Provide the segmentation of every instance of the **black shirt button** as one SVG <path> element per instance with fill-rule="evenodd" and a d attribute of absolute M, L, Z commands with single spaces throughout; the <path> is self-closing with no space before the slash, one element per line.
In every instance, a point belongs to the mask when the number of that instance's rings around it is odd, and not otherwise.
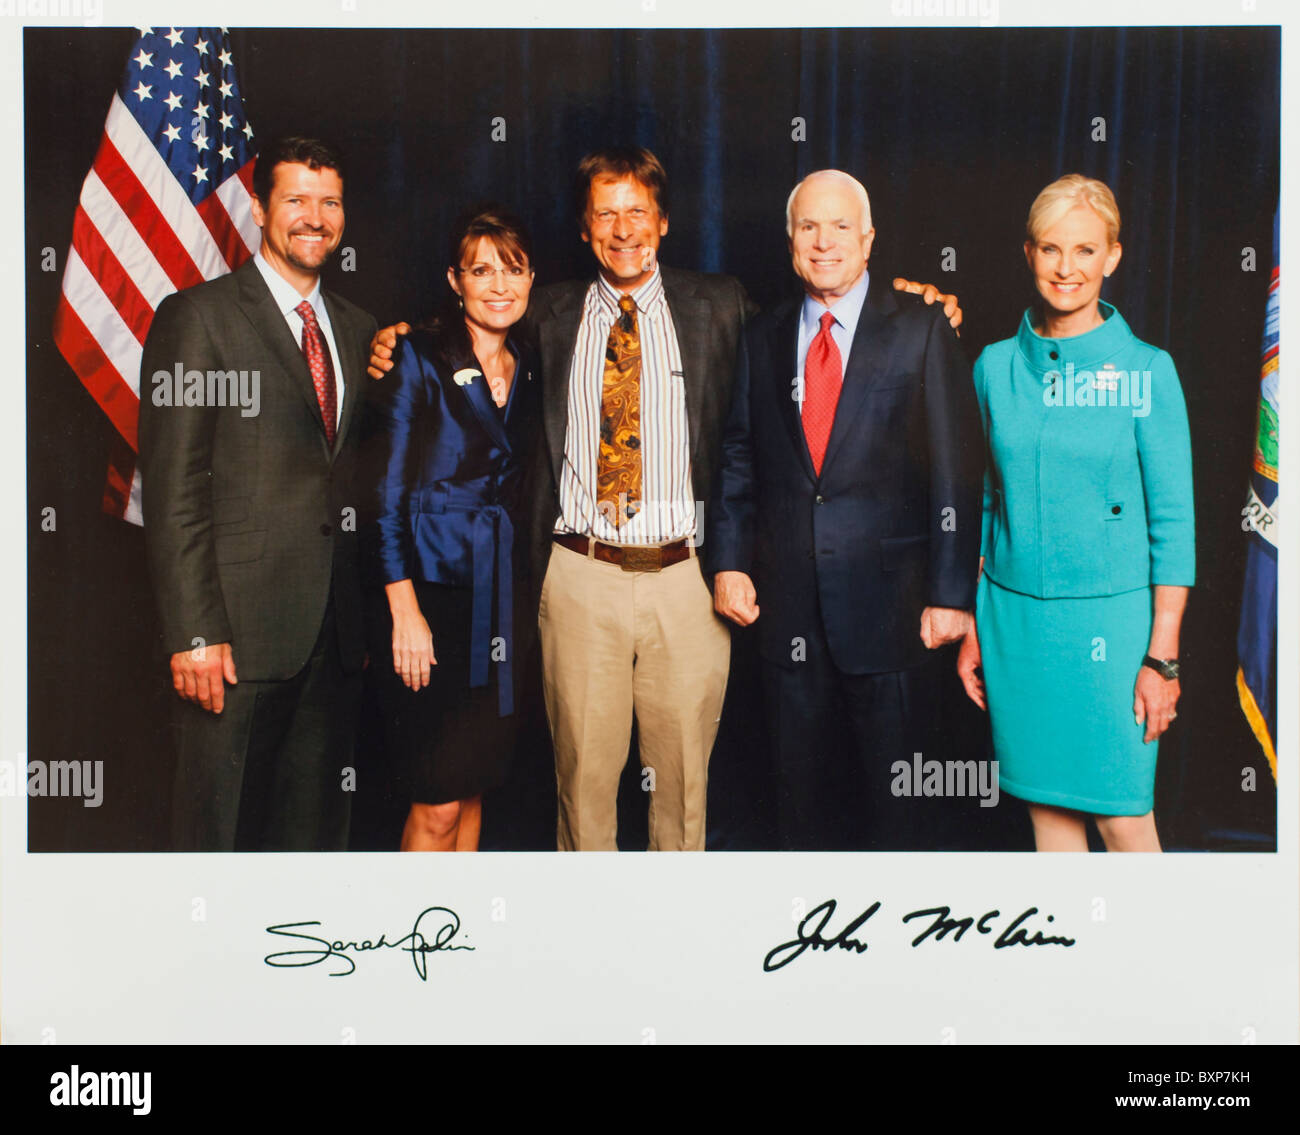
<path fill-rule="evenodd" d="M 1055 360 L 1059 358 L 1059 352 L 1055 350 L 1052 350 L 1049 355 L 1051 359 Z"/>
<path fill-rule="evenodd" d="M 1122 509 L 1120 505 L 1114 505 L 1111 509 L 1112 515 L 1118 515 L 1121 513 Z"/>

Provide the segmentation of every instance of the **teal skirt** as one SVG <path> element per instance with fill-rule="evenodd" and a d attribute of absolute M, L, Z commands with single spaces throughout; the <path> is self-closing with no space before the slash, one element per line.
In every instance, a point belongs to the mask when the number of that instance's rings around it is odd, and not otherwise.
<path fill-rule="evenodd" d="M 1152 810 L 1158 741 L 1143 743 L 1144 727 L 1134 723 L 1134 685 L 1149 643 L 1152 613 L 1150 588 L 1104 597 L 1042 599 L 1005 589 L 982 576 L 979 586 L 976 615 L 986 693 L 1001 790 L 1027 801 L 1105 815 L 1142 815 Z"/>

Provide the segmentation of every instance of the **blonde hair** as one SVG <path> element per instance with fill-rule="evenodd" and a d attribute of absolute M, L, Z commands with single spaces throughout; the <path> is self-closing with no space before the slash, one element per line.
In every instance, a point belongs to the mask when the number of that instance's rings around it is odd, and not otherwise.
<path fill-rule="evenodd" d="M 1035 243 L 1041 235 L 1075 207 L 1081 205 L 1091 208 L 1105 224 L 1108 245 L 1114 245 L 1118 239 L 1120 228 L 1120 214 L 1113 193 L 1104 182 L 1078 174 L 1068 174 L 1045 187 L 1038 195 L 1030 208 L 1026 228 L 1028 239 Z"/>

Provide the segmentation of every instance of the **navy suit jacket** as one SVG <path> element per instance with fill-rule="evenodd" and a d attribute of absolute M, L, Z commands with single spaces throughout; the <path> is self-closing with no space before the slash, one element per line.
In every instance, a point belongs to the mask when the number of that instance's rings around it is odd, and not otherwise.
<path fill-rule="evenodd" d="M 846 674 L 900 671 L 923 663 L 928 653 L 919 635 L 921 611 L 927 606 L 973 608 L 980 545 L 983 438 L 970 369 L 941 308 L 872 281 L 859 319 L 820 477 L 814 472 L 795 395 L 797 335 L 803 295 L 782 302 L 746 325 L 703 553 L 707 572 L 746 571 L 754 581 L 760 613 L 756 623 L 762 657 L 781 666 L 796 665 L 800 647 L 820 626 L 835 665 Z"/>

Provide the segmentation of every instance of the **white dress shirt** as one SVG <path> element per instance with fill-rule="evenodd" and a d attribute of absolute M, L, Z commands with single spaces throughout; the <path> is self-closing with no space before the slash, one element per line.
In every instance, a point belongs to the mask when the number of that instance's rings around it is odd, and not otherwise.
<path fill-rule="evenodd" d="M 802 388 L 807 352 L 820 330 L 821 317 L 829 310 L 834 316 L 830 332 L 841 358 L 841 383 L 847 370 L 850 351 L 869 285 L 869 272 L 864 272 L 862 278 L 842 297 L 829 307 L 805 294 L 799 327 L 798 344 L 799 377 Z M 801 415 L 807 399 L 800 402 Z"/>
<path fill-rule="evenodd" d="M 301 350 L 303 326 L 303 320 L 294 309 L 305 299 L 311 304 L 328 347 L 332 363 L 336 390 L 336 429 L 341 419 L 345 387 L 339 358 L 328 314 L 321 293 L 319 278 L 309 296 L 303 296 L 268 263 L 259 249 L 254 258 L 254 262 L 270 290 L 274 301 L 284 317 L 295 342 Z"/>
<path fill-rule="evenodd" d="M 626 524 L 618 527 L 596 508 L 597 475 L 606 348 L 610 329 L 619 315 L 619 292 L 600 275 L 587 290 L 570 372 L 565 457 L 559 489 L 560 513 L 553 531 L 591 536 L 602 542 L 629 545 L 659 545 L 695 535 L 696 511 L 691 475 L 688 426 L 680 349 L 657 264 L 651 277 L 630 295 L 637 306 L 637 323 L 641 354 L 640 394 L 642 509 Z"/>

